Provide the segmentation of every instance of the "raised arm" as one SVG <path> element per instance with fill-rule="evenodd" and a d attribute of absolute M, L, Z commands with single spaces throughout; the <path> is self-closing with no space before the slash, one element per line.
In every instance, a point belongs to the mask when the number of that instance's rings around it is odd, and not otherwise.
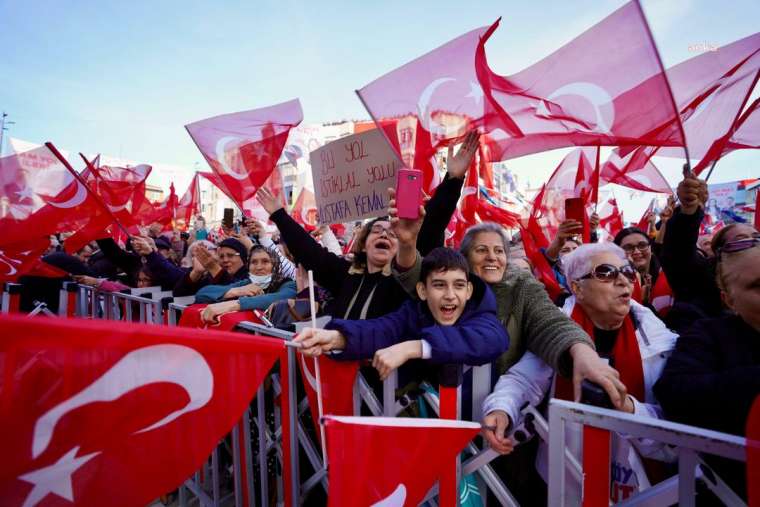
<path fill-rule="evenodd" d="M 453 152 L 453 147 L 449 146 L 447 158 L 447 173 L 444 179 L 436 189 L 434 194 L 425 207 L 426 215 L 421 227 L 417 242 L 417 248 L 423 257 L 436 247 L 444 246 L 445 230 L 454 212 L 461 193 L 465 175 L 478 148 L 478 135 L 476 131 L 470 131 L 455 156 Z"/>
<path fill-rule="evenodd" d="M 270 220 L 276 224 L 283 240 L 294 257 L 297 264 L 301 264 L 306 270 L 313 270 L 316 282 L 329 291 L 337 294 L 348 272 L 350 265 L 348 261 L 330 252 L 323 247 L 294 220 L 287 213 L 282 207 L 266 189 L 262 188 L 257 192 L 257 197 L 265 209 L 270 215 Z"/>

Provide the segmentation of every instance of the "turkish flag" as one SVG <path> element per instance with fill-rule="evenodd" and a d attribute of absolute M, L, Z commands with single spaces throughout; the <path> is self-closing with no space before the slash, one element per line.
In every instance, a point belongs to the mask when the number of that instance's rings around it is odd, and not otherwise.
<path fill-rule="evenodd" d="M 617 233 L 624 228 L 623 216 L 618 207 L 616 199 L 610 198 L 600 209 L 599 217 L 600 215 L 599 226 L 606 231 L 613 239 Z"/>
<path fill-rule="evenodd" d="M 5 505 L 142 505 L 175 488 L 199 468 L 222 437 L 229 432 L 249 404 L 265 375 L 270 371 L 283 346 L 282 341 L 239 334 L 76 319 L 48 319 L 1 316 L 0 362 L 4 369 L 3 401 L 0 405 L 0 445 L 6 458 L 0 464 L 0 497 Z"/>
<path fill-rule="evenodd" d="M 52 278 L 67 276 L 67 273 L 41 260 L 41 256 L 50 248 L 50 241 L 48 237 L 31 236 L 28 240 L 16 243 L 0 246 L 0 282 L 16 282 L 20 276 L 31 275 Z"/>
<path fill-rule="evenodd" d="M 745 110 L 729 132 L 724 136 L 713 143 L 705 155 L 694 168 L 693 171 L 698 175 L 709 165 L 731 152 L 740 149 L 760 149 L 760 98 L 758 98 Z"/>
<path fill-rule="evenodd" d="M 78 229 L 103 208 L 102 202 L 98 202 L 73 172 L 57 158 L 47 146 L 41 146 L 29 151 L 0 158 L 0 201 L 4 201 L 0 208 L 0 248 L 5 245 L 27 241 L 31 235 L 38 237 L 45 237 L 61 231 Z"/>
<path fill-rule="evenodd" d="M 175 226 L 179 229 L 185 231 L 188 229 L 194 215 L 200 211 L 200 201 L 199 174 L 196 172 L 183 196 L 179 199 L 175 213 Z"/>
<path fill-rule="evenodd" d="M 324 356 L 320 356 L 316 359 L 319 360 L 323 413 L 340 416 L 353 414 L 353 388 L 359 368 L 359 361 L 337 361 Z M 300 369 L 305 390 L 308 398 L 309 404 L 317 435 L 320 440 L 321 436 L 318 425 L 319 420 L 317 390 L 317 381 L 314 360 L 298 353 Z"/>
<path fill-rule="evenodd" d="M 430 193 L 435 186 L 437 176 L 433 159 L 439 149 L 450 144 L 459 142 L 468 131 L 484 124 L 487 108 L 475 68 L 475 54 L 479 39 L 488 32 L 489 27 L 480 27 L 461 36 L 399 68 L 390 72 L 356 91 L 373 119 L 382 130 L 403 164 L 423 171 L 423 187 Z M 490 121 L 510 133 L 520 134 L 508 121 L 504 123 L 498 116 Z"/>
<path fill-rule="evenodd" d="M 649 220 L 648 218 L 650 214 L 654 212 L 655 199 L 653 198 L 637 224 L 636 223 L 636 227 L 648 234 L 649 226 Z"/>
<path fill-rule="evenodd" d="M 115 219 L 125 228 L 139 223 L 135 218 L 140 216 L 139 204 L 144 200 L 145 188 L 145 182 L 152 170 L 152 166 L 143 164 L 134 167 L 100 166 L 90 162 L 82 173 L 82 179 L 92 192 L 100 198 L 107 208 L 96 211 L 78 231 L 65 241 L 65 248 L 68 253 L 74 253 L 93 240 L 113 236 L 105 230 L 113 224 Z M 83 160 L 88 160 L 82 155 Z"/>
<path fill-rule="evenodd" d="M 464 447 L 480 430 L 480 424 L 472 422 L 436 419 L 367 417 L 340 417 L 326 416 L 325 420 L 329 469 L 328 505 L 332 507 L 381 505 L 388 506 L 417 506 L 447 467 L 452 467 L 455 459 Z"/>
<path fill-rule="evenodd" d="M 577 148 L 564 157 L 551 176 L 534 202 L 531 217 L 540 225 L 532 231 L 541 235 L 546 239 L 541 241 L 539 246 L 547 246 L 557 233 L 559 225 L 565 218 L 565 200 L 571 198 L 582 198 L 587 206 L 592 204 L 592 199 L 598 195 L 598 173 L 595 169 L 598 148 L 594 147 Z M 589 242 L 588 221 L 587 216 L 584 225 L 584 242 Z"/>
<path fill-rule="evenodd" d="M 600 179 L 606 183 L 611 183 L 646 192 L 672 193 L 670 186 L 659 170 L 650 159 L 656 152 L 656 148 L 644 146 L 630 151 L 623 156 L 619 148 L 614 149 L 605 163 L 601 166 Z"/>
<path fill-rule="evenodd" d="M 274 170 L 287 141 L 290 129 L 298 125 L 303 117 L 300 102 L 296 99 L 291 101 L 260 109 L 227 114 L 195 122 L 185 126 L 189 134 L 194 141 L 212 169 L 222 182 L 227 194 L 243 209 L 243 202 L 252 197 Z"/>
<path fill-rule="evenodd" d="M 670 88 L 646 20 L 637 1 L 626 4 L 552 54 L 518 73 L 508 76 L 497 75 L 488 67 L 484 45 L 496 25 L 480 40 L 475 63 L 486 100 L 499 113 L 487 118 L 485 130 L 501 148 L 496 160 L 505 160 L 529 154 L 573 145 L 620 146 L 632 145 L 683 146 L 684 140 Z M 491 118 L 514 121 L 522 134 L 517 136 L 490 123 Z"/>
<path fill-rule="evenodd" d="M 530 227 L 531 222 L 529 220 L 529 229 L 520 227 L 521 237 L 526 255 L 534 267 L 534 273 L 536 277 L 544 286 L 551 299 L 555 301 L 563 290 L 557 281 L 552 269 L 543 253 L 539 249 L 539 245 L 537 245 L 536 236 L 531 232 Z M 543 233 L 539 232 L 541 238 L 544 238 Z M 537 223 L 533 222 L 534 226 Z"/>
<path fill-rule="evenodd" d="M 703 158 L 714 141 L 726 135 L 737 120 L 751 94 L 757 80 L 757 74 L 760 69 L 760 32 L 726 45 L 722 45 L 717 51 L 707 51 L 667 69 L 667 75 L 682 119 L 690 157 L 694 159 Z M 684 153 L 682 149 L 662 147 L 657 152 L 657 156 L 684 158 Z"/>
<path fill-rule="evenodd" d="M 239 322 L 250 321 L 260 323 L 260 319 L 250 310 L 227 313 L 220 316 L 218 324 L 210 324 L 202 320 L 201 314 L 208 304 L 193 304 L 184 309 L 178 324 L 181 327 L 197 329 L 212 329 L 220 331 L 233 331 Z"/>
<path fill-rule="evenodd" d="M 290 215 L 301 225 L 306 225 L 317 226 L 317 208 L 314 193 L 308 189 L 304 187 L 299 194 L 294 204 Z"/>

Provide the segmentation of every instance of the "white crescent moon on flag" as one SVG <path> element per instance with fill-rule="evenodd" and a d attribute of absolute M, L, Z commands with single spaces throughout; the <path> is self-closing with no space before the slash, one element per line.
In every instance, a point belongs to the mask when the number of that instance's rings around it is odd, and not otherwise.
<path fill-rule="evenodd" d="M 600 133 L 610 133 L 611 126 L 614 124 L 615 113 L 612 98 L 606 90 L 595 84 L 587 82 L 574 82 L 563 86 L 551 93 L 546 100 L 550 101 L 557 97 L 565 95 L 576 95 L 584 98 L 594 107 L 596 119 L 596 125 L 593 130 Z M 536 115 L 546 117 L 552 117 L 551 113 L 546 106 L 546 102 L 542 100 L 536 109 Z M 610 105 L 608 119 L 602 112 L 602 106 Z"/>
<path fill-rule="evenodd" d="M 77 188 L 76 193 L 69 199 L 65 201 L 61 202 L 57 202 L 52 200 L 48 200 L 47 203 L 53 206 L 60 208 L 72 208 L 81 204 L 85 200 L 87 196 L 87 192 L 83 185 L 77 180 L 72 177 L 70 181 L 75 181 Z"/>
<path fill-rule="evenodd" d="M 179 345 L 165 344 L 145 347 L 129 352 L 101 376 L 80 392 L 55 406 L 40 417 L 35 424 L 32 445 L 32 454 L 34 459 L 43 453 L 50 443 L 57 423 L 66 414 L 78 408 L 91 403 L 105 401 L 112 401 L 137 388 L 155 383 L 173 383 L 183 388 L 188 393 L 189 401 L 183 408 L 176 410 L 157 422 L 136 432 L 140 433 L 152 430 L 169 423 L 184 414 L 199 409 L 209 402 L 213 394 L 213 374 L 204 357 L 194 349 Z"/>
<path fill-rule="evenodd" d="M 224 136 L 217 141 L 215 151 L 217 161 L 220 165 L 226 174 L 237 180 L 246 180 L 249 176 L 247 172 L 237 172 L 226 162 L 226 152 L 225 147 L 227 143 L 237 140 L 243 140 L 242 138 L 235 136 Z"/>
<path fill-rule="evenodd" d="M 20 264 L 20 261 L 16 260 L 6 256 L 2 250 L 0 250 L 0 262 L 6 265 L 11 269 L 7 273 L 3 273 L 4 276 L 12 276 L 16 274 L 18 270 L 12 265 L 12 261 Z"/>
<path fill-rule="evenodd" d="M 397 487 L 389 496 L 371 505 L 371 507 L 403 507 L 405 503 L 407 494 L 405 485 L 402 483 L 397 486 Z"/>
<path fill-rule="evenodd" d="M 433 120 L 430 110 L 430 102 L 434 93 L 438 87 L 447 82 L 456 81 L 456 79 L 451 77 L 443 77 L 434 80 L 428 84 L 421 94 L 417 106 L 418 119 L 420 123 L 432 136 L 435 135 L 446 138 L 448 130 L 459 132 L 467 121 L 463 119 L 459 126 L 448 128 Z"/>

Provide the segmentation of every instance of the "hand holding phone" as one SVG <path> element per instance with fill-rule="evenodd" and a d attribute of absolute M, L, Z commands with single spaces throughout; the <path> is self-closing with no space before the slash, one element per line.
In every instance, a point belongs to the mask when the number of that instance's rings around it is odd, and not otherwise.
<path fill-rule="evenodd" d="M 422 172 L 414 169 L 403 168 L 398 171 L 398 177 L 395 198 L 399 218 L 416 220 L 419 216 L 419 208 L 422 201 Z"/>

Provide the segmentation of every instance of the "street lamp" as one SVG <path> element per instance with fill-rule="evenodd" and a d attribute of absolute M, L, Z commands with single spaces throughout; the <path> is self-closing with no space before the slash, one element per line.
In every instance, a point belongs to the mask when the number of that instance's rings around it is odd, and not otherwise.
<path fill-rule="evenodd" d="M 8 114 L 3 111 L 0 120 L 0 157 L 2 157 L 4 144 L 3 145 L 4 137 L 4 131 L 10 129 L 5 125 L 12 125 L 16 123 L 13 121 L 6 121 Z"/>

